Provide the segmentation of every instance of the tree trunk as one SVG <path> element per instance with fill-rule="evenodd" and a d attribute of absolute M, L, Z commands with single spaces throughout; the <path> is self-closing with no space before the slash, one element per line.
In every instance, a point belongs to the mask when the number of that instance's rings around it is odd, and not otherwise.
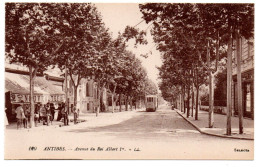
<path fill-rule="evenodd" d="M 198 120 L 198 113 L 199 107 L 198 109 L 199 105 L 199 87 L 197 84 L 196 91 L 196 105 L 195 116 L 195 120 Z"/>
<path fill-rule="evenodd" d="M 68 88 L 67 83 L 67 78 L 68 74 L 67 69 L 67 60 L 65 63 L 65 86 L 64 84 L 65 88 L 65 111 L 69 110 L 68 109 L 68 91 L 67 86 Z"/>
<path fill-rule="evenodd" d="M 98 93 L 97 97 L 98 96 L 97 102 L 98 100 L 98 104 L 96 112 L 96 116 L 98 116 L 100 111 L 100 99 L 101 93 L 100 86 L 100 82 L 99 80 L 97 85 Z"/>
<path fill-rule="evenodd" d="M 183 112 L 185 113 L 186 108 L 185 97 L 185 86 L 184 84 L 183 91 L 183 97 L 182 95 L 183 101 Z"/>
<path fill-rule="evenodd" d="M 214 124 L 214 117 L 213 119 L 214 111 L 214 92 L 213 81 L 214 77 L 210 68 L 211 67 L 210 58 L 209 42 L 208 41 L 207 57 L 207 65 L 208 69 L 209 81 L 209 121 L 208 119 L 209 128 L 213 128 Z"/>
<path fill-rule="evenodd" d="M 101 88 L 100 102 L 101 106 L 100 105 L 100 110 L 101 112 L 105 112 L 107 109 L 106 102 L 103 101 L 105 101 L 104 98 L 104 93 L 105 87 L 103 84 Z"/>
<path fill-rule="evenodd" d="M 187 119 L 190 115 L 190 85 L 188 85 L 187 92 L 188 96 L 187 97 L 187 117 L 186 115 Z"/>
<path fill-rule="evenodd" d="M 194 71 L 192 68 L 192 104 L 191 108 L 192 107 L 191 115 L 193 118 L 194 104 Z"/>
<path fill-rule="evenodd" d="M 125 101 L 125 111 L 128 111 L 128 96 L 126 96 Z"/>
<path fill-rule="evenodd" d="M 130 98 L 130 109 L 132 112 L 133 105 L 132 104 L 132 100 L 133 100 L 131 96 Z"/>
<path fill-rule="evenodd" d="M 76 86 L 75 84 L 74 87 L 74 102 L 73 103 L 75 108 L 77 105 L 77 92 L 78 85 Z M 73 109 L 70 110 L 73 111 Z M 68 111 L 68 113 L 69 113 L 69 112 Z"/>
<path fill-rule="evenodd" d="M 112 100 L 112 113 L 114 113 L 114 102 L 115 104 L 114 99 L 114 93 L 112 93 L 112 98 L 111 96 Z"/>
<path fill-rule="evenodd" d="M 180 92 L 179 97 L 179 104 L 178 108 L 181 112 L 182 110 L 182 101 L 181 103 L 182 99 L 182 94 Z"/>
<path fill-rule="evenodd" d="M 239 123 L 239 134 L 243 134 L 243 113 L 242 96 L 242 88 L 241 71 L 241 45 L 240 47 L 241 43 L 241 40 L 239 32 L 239 30 L 237 30 L 236 39 L 236 50 L 237 56 L 236 54 L 237 66 L 237 87 L 238 103 L 238 107 Z"/>
<path fill-rule="evenodd" d="M 228 45 L 227 62 L 227 121 L 226 134 L 230 136 L 231 134 L 231 121 L 232 105 L 232 87 L 231 89 L 232 85 L 232 40 L 230 37 Z"/>
<path fill-rule="evenodd" d="M 120 92 L 119 97 L 119 112 L 122 112 L 122 103 L 121 105 L 122 101 L 121 103 L 122 97 L 120 96 L 122 96 Z"/>
<path fill-rule="evenodd" d="M 194 106 L 194 83 L 192 86 L 192 107 L 191 105 L 192 108 L 191 115 L 193 118 Z"/>
<path fill-rule="evenodd" d="M 210 81 L 209 86 L 209 128 L 213 128 L 214 124 L 214 85 L 213 87 L 214 77 L 213 75 L 210 71 L 209 79 L 209 83 Z"/>
<path fill-rule="evenodd" d="M 30 123 L 29 127 L 31 128 L 34 127 L 34 110 L 35 112 L 34 105 L 34 81 L 37 71 L 37 69 L 34 69 L 34 73 L 32 67 L 30 64 L 29 68 L 30 76 Z"/>
<path fill-rule="evenodd" d="M 115 104 L 114 97 L 117 85 L 115 85 L 112 93 L 112 113 L 114 113 L 115 108 Z"/>

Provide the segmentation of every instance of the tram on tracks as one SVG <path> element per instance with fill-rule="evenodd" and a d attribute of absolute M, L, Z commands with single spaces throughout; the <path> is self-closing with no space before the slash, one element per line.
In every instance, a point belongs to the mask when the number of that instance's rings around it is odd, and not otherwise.
<path fill-rule="evenodd" d="M 149 112 L 155 112 L 157 110 L 158 106 L 158 99 L 157 95 L 146 95 L 145 97 L 145 101 L 146 111 Z"/>

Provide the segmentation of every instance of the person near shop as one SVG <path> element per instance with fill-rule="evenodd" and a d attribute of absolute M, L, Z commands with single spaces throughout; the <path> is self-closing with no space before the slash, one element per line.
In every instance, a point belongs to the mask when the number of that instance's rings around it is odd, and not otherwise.
<path fill-rule="evenodd" d="M 39 120 L 40 116 L 39 112 L 40 114 L 40 105 L 39 102 L 35 108 L 34 119 L 35 125 L 37 128 Z"/>
<path fill-rule="evenodd" d="M 57 121 L 60 121 L 62 117 L 62 104 L 59 104 L 58 107 L 58 114 Z"/>
<path fill-rule="evenodd" d="M 68 113 L 65 107 L 65 103 L 62 104 L 62 108 L 61 112 L 64 124 L 64 125 L 68 125 Z"/>
<path fill-rule="evenodd" d="M 5 128 L 8 124 L 9 126 L 9 124 L 6 113 L 7 108 L 5 106 Z"/>
<path fill-rule="evenodd" d="M 30 112 L 29 105 L 27 104 L 23 106 L 25 106 L 24 112 L 25 114 L 25 118 L 23 120 L 24 128 L 28 128 L 28 123 L 30 119 L 31 113 Z"/>
<path fill-rule="evenodd" d="M 64 119 L 65 120 L 64 123 L 65 125 L 69 125 L 69 118 L 68 117 L 69 113 L 67 107 L 66 109 L 64 105 L 64 108 L 65 112 Z"/>
<path fill-rule="evenodd" d="M 46 106 L 46 118 L 47 126 L 49 126 L 49 124 L 51 121 L 51 114 L 50 107 L 50 103 L 47 103 Z"/>
<path fill-rule="evenodd" d="M 65 105 L 62 103 L 61 113 L 64 124 L 65 125 L 66 125 L 65 114 Z"/>
<path fill-rule="evenodd" d="M 39 115 L 38 122 L 39 124 L 41 120 L 41 103 L 37 103 L 36 111 L 37 110 L 36 112 L 38 112 L 38 117 Z"/>
<path fill-rule="evenodd" d="M 46 125 L 46 115 L 47 117 L 46 109 L 46 105 L 45 105 L 41 106 L 40 112 L 42 122 L 43 120 L 43 125 Z"/>
<path fill-rule="evenodd" d="M 25 116 L 22 104 L 19 104 L 15 111 L 17 120 L 17 128 L 18 130 L 20 126 L 21 128 L 23 120 L 25 117 Z"/>
<path fill-rule="evenodd" d="M 51 117 L 51 121 L 55 120 L 54 119 L 55 112 L 55 108 L 53 103 L 50 103 L 50 109 Z"/>

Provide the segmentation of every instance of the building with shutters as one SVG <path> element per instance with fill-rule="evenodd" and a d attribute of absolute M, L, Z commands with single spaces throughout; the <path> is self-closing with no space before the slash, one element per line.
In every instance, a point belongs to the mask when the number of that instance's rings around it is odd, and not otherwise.
<path fill-rule="evenodd" d="M 98 93 L 97 84 L 93 79 L 89 78 L 82 78 L 79 85 L 77 89 L 77 104 L 76 108 L 80 110 L 80 113 L 94 113 L 96 110 L 98 106 Z M 70 108 L 70 112 L 73 107 L 74 99 L 74 86 L 69 76 L 68 78 L 68 96 Z M 107 104 L 107 94 L 106 90 L 104 90 L 102 95 L 104 100 L 103 102 L 106 106 Z"/>
<path fill-rule="evenodd" d="M 242 98 L 243 114 L 245 117 L 249 117 L 253 119 L 254 119 L 254 42 L 252 39 L 248 40 L 241 38 L 241 67 L 242 88 Z M 238 108 L 237 87 L 237 71 L 236 50 L 233 53 L 233 58 L 232 63 L 233 61 L 232 70 L 232 81 L 233 79 L 232 86 L 232 105 L 234 113 L 234 115 L 238 115 Z M 235 42 L 234 40 L 234 44 L 235 46 Z"/>

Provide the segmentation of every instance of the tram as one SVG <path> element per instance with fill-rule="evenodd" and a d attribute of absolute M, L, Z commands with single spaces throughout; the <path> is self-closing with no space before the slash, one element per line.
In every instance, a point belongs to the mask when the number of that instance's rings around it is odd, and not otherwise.
<path fill-rule="evenodd" d="M 145 101 L 146 111 L 149 112 L 155 112 L 158 107 L 158 100 L 157 95 L 146 95 L 145 97 Z"/>

